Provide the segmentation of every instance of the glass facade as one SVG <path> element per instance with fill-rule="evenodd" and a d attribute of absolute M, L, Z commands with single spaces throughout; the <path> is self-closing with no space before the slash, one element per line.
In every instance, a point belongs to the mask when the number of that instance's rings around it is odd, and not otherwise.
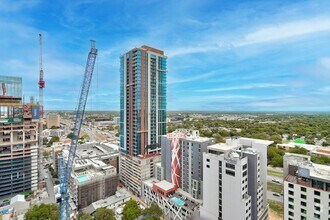
<path fill-rule="evenodd" d="M 30 192 L 31 190 L 31 157 L 22 158 L 3 160 L 0 161 L 0 173 L 1 181 L 0 198 L 10 197 L 19 193 Z"/>
<path fill-rule="evenodd" d="M 159 149 L 160 135 L 166 134 L 166 78 L 167 60 L 165 56 L 156 53 L 147 49 L 140 48 L 136 48 L 120 56 L 120 151 L 134 155 L 148 154 L 148 151 Z"/>
<path fill-rule="evenodd" d="M 158 62 L 158 134 L 161 135 L 165 135 L 166 133 L 166 89 L 167 91 L 166 83 L 167 73 L 166 75 L 167 65 L 167 59 L 163 57 L 159 57 Z M 159 139 L 159 144 L 160 142 L 160 137 Z"/>
<path fill-rule="evenodd" d="M 20 77 L 4 76 L 0 76 L 0 88 L 1 92 L 0 93 L 0 97 L 12 97 L 21 98 L 22 96 L 22 78 Z"/>
<path fill-rule="evenodd" d="M 124 121 L 125 115 L 125 109 L 124 101 L 125 103 L 124 94 L 124 61 L 124 56 L 121 56 L 120 59 L 120 132 L 119 130 L 120 138 L 120 150 L 123 152 L 127 153 L 124 140 L 124 136 L 125 120 Z"/>
<path fill-rule="evenodd" d="M 134 52 L 135 63 L 134 61 L 133 67 L 135 68 L 135 72 L 134 76 L 135 80 L 134 94 L 135 98 L 134 119 L 134 140 L 133 142 L 134 152 L 137 156 L 141 154 L 141 133 L 136 132 L 141 130 L 141 51 L 138 50 Z"/>

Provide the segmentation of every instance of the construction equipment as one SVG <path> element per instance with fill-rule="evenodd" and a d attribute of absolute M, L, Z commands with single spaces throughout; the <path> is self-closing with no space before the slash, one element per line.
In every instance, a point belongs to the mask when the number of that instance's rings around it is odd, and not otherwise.
<path fill-rule="evenodd" d="M 91 49 L 88 56 L 85 72 L 81 88 L 80 96 L 78 106 L 76 112 L 76 116 L 74 126 L 72 133 L 71 144 L 69 151 L 69 154 L 65 162 L 62 154 L 59 158 L 59 172 L 60 188 L 61 198 L 59 207 L 60 215 L 60 220 L 65 220 L 69 219 L 69 199 L 70 197 L 68 188 L 71 176 L 71 172 L 73 164 L 79 137 L 80 131 L 84 116 L 86 103 L 87 102 L 88 94 L 92 78 L 95 62 L 97 54 L 97 50 L 95 47 L 95 41 L 91 41 Z"/>
<path fill-rule="evenodd" d="M 43 90 L 45 87 L 45 82 L 43 78 L 44 72 L 43 74 L 42 61 L 42 36 L 43 35 L 39 34 L 39 47 L 40 51 L 39 56 L 39 83 L 38 81 L 39 89 L 39 109 L 40 113 L 39 122 L 39 135 L 38 144 L 40 149 L 43 144 L 43 140 L 41 136 L 43 128 Z"/>

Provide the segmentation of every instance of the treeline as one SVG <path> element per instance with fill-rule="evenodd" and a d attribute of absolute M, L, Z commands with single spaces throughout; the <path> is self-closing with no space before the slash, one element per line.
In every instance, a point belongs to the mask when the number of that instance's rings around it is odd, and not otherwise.
<path fill-rule="evenodd" d="M 270 140 L 274 141 L 274 145 L 278 143 L 282 143 L 282 139 L 284 135 L 288 135 L 287 139 L 291 140 L 295 138 L 294 136 L 299 137 L 304 136 L 306 144 L 315 144 L 315 140 L 325 139 L 323 146 L 328 146 L 330 142 L 330 115 L 289 115 L 279 114 L 277 115 L 258 115 L 253 118 L 241 120 L 208 119 L 202 119 L 184 120 L 182 124 L 168 123 L 168 131 L 171 132 L 178 128 L 194 129 L 199 130 L 202 136 L 211 137 L 215 137 L 219 142 L 228 137 L 238 136 Z"/>

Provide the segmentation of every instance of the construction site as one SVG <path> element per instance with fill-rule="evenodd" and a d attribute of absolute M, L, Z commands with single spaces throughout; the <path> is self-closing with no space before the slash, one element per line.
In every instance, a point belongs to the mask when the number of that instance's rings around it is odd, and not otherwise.
<path fill-rule="evenodd" d="M 79 145 L 76 153 L 76 157 L 72 169 L 70 185 L 71 198 L 73 203 L 70 203 L 70 209 L 73 210 L 84 208 L 97 200 L 104 199 L 115 194 L 117 190 L 117 186 L 119 177 L 119 152 L 107 145 L 96 142 Z M 62 151 L 63 158 L 66 159 L 69 154 L 69 149 L 67 148 Z"/>
<path fill-rule="evenodd" d="M 34 194 L 37 189 L 38 179 L 38 168 L 37 164 L 38 156 L 38 125 L 41 113 L 39 104 L 34 102 L 34 98 L 32 96 L 29 102 L 24 102 L 22 96 L 22 78 L 18 77 L 0 76 L 1 89 L 2 91 L 0 97 L 0 178 L 0 197 L 3 201 L 7 198 L 14 196 L 20 193 L 26 195 Z"/>
<path fill-rule="evenodd" d="M 27 196 L 36 195 L 38 187 L 38 183 L 48 179 L 47 175 L 41 180 L 38 172 L 42 170 L 38 166 L 42 161 L 41 149 L 43 145 L 43 140 L 41 136 L 43 129 L 43 90 L 45 87 L 44 75 L 42 61 L 42 35 L 39 33 L 39 80 L 36 86 L 39 88 L 39 96 L 38 101 L 34 102 L 34 97 L 30 98 L 29 102 L 26 102 L 22 93 L 22 77 L 0 76 L 1 91 L 0 100 L 0 189 L 1 208 L 7 206 L 10 198 L 18 194 Z M 95 41 L 91 41 L 91 49 L 88 55 L 86 67 L 78 103 L 71 140 L 70 147 L 59 152 L 58 157 L 54 159 L 59 176 L 59 213 L 60 219 L 69 219 L 74 213 L 69 211 L 69 205 L 71 211 L 75 211 L 75 206 L 79 208 L 88 206 L 93 202 L 115 194 L 118 180 L 119 152 L 108 146 L 93 144 L 83 146 L 76 152 L 90 86 L 97 53 L 95 46 Z M 49 127 L 60 127 L 59 120 L 52 120 L 56 122 L 49 124 Z M 3 213 L 7 214 L 14 211 L 4 209 Z M 49 191 L 53 191 L 53 188 L 47 186 Z"/>

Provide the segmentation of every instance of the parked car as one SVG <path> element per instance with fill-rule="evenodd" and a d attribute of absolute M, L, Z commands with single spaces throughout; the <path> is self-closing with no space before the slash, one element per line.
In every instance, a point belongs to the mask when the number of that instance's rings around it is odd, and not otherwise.
<path fill-rule="evenodd" d="M 276 183 L 281 184 L 281 182 L 280 181 L 276 179 L 272 179 L 272 181 Z"/>
<path fill-rule="evenodd" d="M 278 193 L 273 193 L 274 196 L 278 197 L 282 196 Z"/>

